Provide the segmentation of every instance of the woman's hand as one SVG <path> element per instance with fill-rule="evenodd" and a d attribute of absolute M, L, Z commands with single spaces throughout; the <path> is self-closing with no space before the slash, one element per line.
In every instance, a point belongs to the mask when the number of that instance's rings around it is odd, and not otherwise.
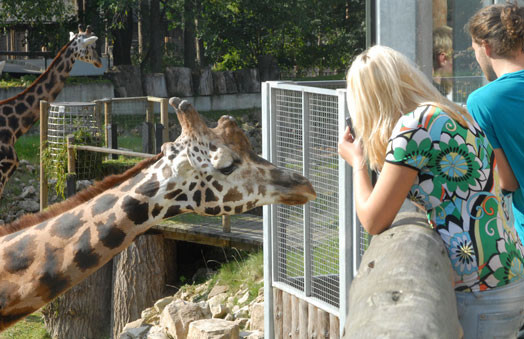
<path fill-rule="evenodd" d="M 363 148 L 360 142 L 356 141 L 354 137 L 351 133 L 349 127 L 346 127 L 346 129 L 341 137 L 339 141 L 338 148 L 338 152 L 341 157 L 351 166 L 356 169 L 362 168 L 365 164 Z"/>

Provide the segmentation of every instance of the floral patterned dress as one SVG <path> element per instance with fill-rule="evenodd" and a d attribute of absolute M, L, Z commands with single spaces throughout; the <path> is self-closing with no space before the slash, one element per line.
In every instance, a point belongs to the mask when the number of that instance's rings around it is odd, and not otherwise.
<path fill-rule="evenodd" d="M 497 172 L 493 170 L 496 166 L 493 150 L 486 137 L 476 123 L 469 123 L 466 129 L 439 108 L 427 105 L 419 107 L 414 111 L 403 116 L 395 126 L 387 148 L 386 161 L 394 164 L 407 166 L 416 169 L 419 173 L 408 195 L 409 199 L 427 211 L 428 220 L 439 233 L 447 248 L 455 274 L 455 290 L 464 292 L 482 291 L 511 283 L 524 277 L 524 249 L 512 225 L 507 222 L 507 213 L 502 204 L 502 199 Z"/>

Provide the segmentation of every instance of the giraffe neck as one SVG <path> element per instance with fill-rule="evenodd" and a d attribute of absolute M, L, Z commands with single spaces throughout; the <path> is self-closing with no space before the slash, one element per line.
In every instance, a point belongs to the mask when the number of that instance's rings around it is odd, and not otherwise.
<path fill-rule="evenodd" d="M 148 170 L 78 206 L 49 220 L 0 238 L 0 306 L 0 331 L 13 323 L 38 309 L 83 280 L 132 243 L 136 237 L 165 218 L 188 211 L 181 208 L 166 207 L 165 202 L 173 198 L 167 191 L 180 191 L 176 183 L 165 184 L 157 178 L 158 166 L 153 165 Z"/>
<path fill-rule="evenodd" d="M 31 85 L 18 95 L 0 102 L 0 127 L 5 126 L 11 130 L 13 137 L 13 142 L 22 135 L 39 119 L 40 113 L 39 101 L 44 100 L 49 102 L 53 102 L 63 88 L 75 61 L 76 54 L 73 47 L 75 40 L 72 40 L 63 47 L 43 74 L 40 75 Z"/>

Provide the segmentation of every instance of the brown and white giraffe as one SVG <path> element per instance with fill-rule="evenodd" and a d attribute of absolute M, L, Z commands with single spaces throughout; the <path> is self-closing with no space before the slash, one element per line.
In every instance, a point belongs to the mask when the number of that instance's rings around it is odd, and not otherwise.
<path fill-rule="evenodd" d="M 172 97 L 170 103 L 175 109 L 183 131 L 177 140 L 163 145 L 161 154 L 142 162 L 122 175 L 111 176 L 64 202 L 53 206 L 48 210 L 35 215 L 28 215 L 3 229 L 4 234 L 0 233 L 0 331 L 38 309 L 87 277 L 132 243 L 135 238 L 163 219 L 190 212 L 211 216 L 238 214 L 264 204 L 303 204 L 315 198 L 316 194 L 310 182 L 304 177 L 287 169 L 279 168 L 255 154 L 247 138 L 230 116 L 221 117 L 216 128 L 209 129 L 191 104 Z"/>
<path fill-rule="evenodd" d="M 22 92 L 15 96 L 0 102 L 0 198 L 7 181 L 17 168 L 18 164 L 18 158 L 15 151 L 14 145 L 17 139 L 29 130 L 39 118 L 39 100 L 54 101 L 62 89 L 75 61 L 80 60 L 90 63 L 98 67 L 103 66 L 95 48 L 97 37 L 91 34 L 89 25 L 87 31 L 80 31 L 76 35 L 71 32 L 71 40 L 62 48 L 44 73 L 39 76 L 31 85 Z"/>

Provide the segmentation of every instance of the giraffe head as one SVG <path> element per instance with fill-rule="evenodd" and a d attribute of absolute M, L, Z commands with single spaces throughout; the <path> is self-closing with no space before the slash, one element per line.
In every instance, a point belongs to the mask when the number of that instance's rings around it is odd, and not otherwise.
<path fill-rule="evenodd" d="M 100 58 L 96 50 L 96 46 L 95 42 L 97 41 L 98 37 L 94 36 L 91 31 L 91 27 L 88 25 L 86 30 L 84 32 L 82 25 L 79 25 L 79 32 L 77 35 L 70 31 L 70 40 L 75 40 L 70 44 L 73 51 L 76 60 L 80 60 L 94 65 L 94 66 L 99 68 L 103 66 Z"/>
<path fill-rule="evenodd" d="M 278 203 L 292 205 L 303 204 L 315 198 L 316 194 L 311 184 L 305 177 L 288 169 L 279 168 L 255 154 L 246 136 L 231 116 L 221 116 L 215 129 L 208 128 L 191 104 L 178 98 L 171 98 L 169 102 L 175 108 L 182 130 L 181 135 L 173 142 L 165 143 L 162 147 L 163 157 L 155 167 L 161 172 L 157 175 L 166 179 L 166 196 L 185 202 L 180 205 L 180 212 L 193 212 L 203 215 L 226 215 L 240 213 L 262 205 Z M 177 189 L 170 190 L 170 186 Z"/>

